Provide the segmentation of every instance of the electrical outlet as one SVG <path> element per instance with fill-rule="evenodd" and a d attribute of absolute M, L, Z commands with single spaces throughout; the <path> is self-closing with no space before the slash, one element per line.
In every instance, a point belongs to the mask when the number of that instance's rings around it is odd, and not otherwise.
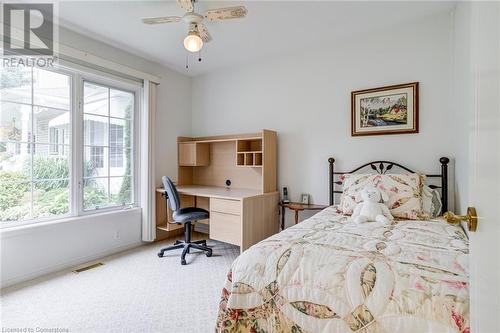
<path fill-rule="evenodd" d="M 115 231 L 114 236 L 115 239 L 119 239 L 120 237 L 120 232 L 119 231 Z"/>

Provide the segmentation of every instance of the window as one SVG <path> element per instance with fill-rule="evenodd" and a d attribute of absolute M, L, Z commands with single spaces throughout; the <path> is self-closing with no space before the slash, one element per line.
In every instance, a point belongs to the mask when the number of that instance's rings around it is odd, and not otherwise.
<path fill-rule="evenodd" d="M 97 209 L 105 207 L 130 204 L 133 200 L 132 193 L 132 137 L 133 133 L 131 124 L 133 119 L 134 101 L 134 94 L 91 82 L 85 81 L 84 86 L 84 98 L 83 102 L 84 118 L 84 162 L 85 160 L 83 203 L 84 210 Z"/>
<path fill-rule="evenodd" d="M 116 80 L 75 71 L 67 68 L 54 70 L 18 67 L 14 68 L 2 68 L 0 92 L 0 227 L 15 225 L 19 222 L 35 222 L 43 219 L 88 214 L 99 209 L 115 209 L 125 205 L 134 204 L 135 197 L 134 192 L 134 118 L 136 110 L 136 96 L 140 88 L 136 86 Z M 72 129 L 77 134 L 72 138 Z"/>
<path fill-rule="evenodd" d="M 32 68 L 2 68 L 1 82 L 0 143 L 0 203 L 0 221 L 8 223 L 14 221 L 30 220 L 55 216 L 63 216 L 69 214 L 70 200 L 70 156 L 71 147 L 59 139 L 63 129 L 69 137 L 71 130 L 71 76 L 65 73 Z"/>
<path fill-rule="evenodd" d="M 117 147 L 123 147 L 124 142 L 123 141 L 123 126 L 118 125 L 114 124 L 110 124 L 110 165 L 112 168 L 123 167 L 123 150 Z"/>
<path fill-rule="evenodd" d="M 90 160 L 92 167 L 97 168 L 95 169 L 100 169 L 104 167 L 104 149 L 103 147 L 99 147 L 93 146 L 94 147 L 90 147 Z"/>
<path fill-rule="evenodd" d="M 51 127 L 49 128 L 50 134 L 50 139 L 49 137 L 50 147 L 50 153 L 54 155 L 57 154 L 58 154 L 59 150 L 59 145 L 58 147 L 59 141 L 59 128 L 55 127 Z"/>

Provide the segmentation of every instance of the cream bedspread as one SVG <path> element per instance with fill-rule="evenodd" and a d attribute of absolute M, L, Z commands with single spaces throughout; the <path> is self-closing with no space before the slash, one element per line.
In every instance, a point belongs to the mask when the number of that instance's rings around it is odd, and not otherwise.
<path fill-rule="evenodd" d="M 338 214 L 333 206 L 300 223 L 253 246 L 238 257 L 233 264 L 222 293 L 216 330 L 220 332 L 452 332 L 469 332 L 469 303 L 468 240 L 461 228 L 449 225 L 442 221 L 400 221 L 391 226 L 383 226 L 375 222 L 356 225 L 348 217 Z"/>

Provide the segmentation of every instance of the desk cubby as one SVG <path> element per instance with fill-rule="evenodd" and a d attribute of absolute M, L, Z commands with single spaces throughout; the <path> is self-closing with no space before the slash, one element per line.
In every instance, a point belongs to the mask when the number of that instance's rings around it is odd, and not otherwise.
<path fill-rule="evenodd" d="M 261 151 L 257 152 L 237 152 L 237 158 L 236 165 L 239 167 L 262 167 L 262 162 L 263 160 Z"/>
<path fill-rule="evenodd" d="M 263 163 L 263 139 L 259 138 L 254 138 L 250 139 L 241 139 L 237 140 L 236 145 L 236 165 L 239 167 L 262 167 Z"/>

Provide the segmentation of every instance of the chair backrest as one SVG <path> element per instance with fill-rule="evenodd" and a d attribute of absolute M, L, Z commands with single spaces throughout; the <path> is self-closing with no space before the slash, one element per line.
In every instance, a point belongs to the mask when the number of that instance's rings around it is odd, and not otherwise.
<path fill-rule="evenodd" d="M 177 211 L 180 207 L 180 200 L 179 195 L 175 186 L 170 178 L 166 176 L 163 176 L 162 179 L 163 184 L 168 196 L 169 204 L 170 202 L 170 207 L 173 211 Z"/>

